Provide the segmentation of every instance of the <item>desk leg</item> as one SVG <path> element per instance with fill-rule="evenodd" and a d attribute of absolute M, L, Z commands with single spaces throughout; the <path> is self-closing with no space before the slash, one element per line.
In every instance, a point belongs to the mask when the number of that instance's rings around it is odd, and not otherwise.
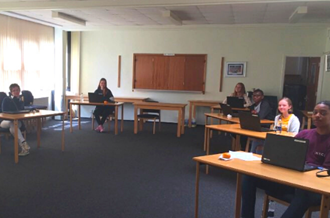
<path fill-rule="evenodd" d="M 61 150 L 64 151 L 65 146 L 64 133 L 64 121 L 65 117 L 63 114 L 62 125 L 62 146 Z"/>
<path fill-rule="evenodd" d="M 210 132 L 210 128 L 206 128 L 206 139 L 207 137 L 206 146 L 206 155 L 209 155 L 210 141 L 210 136 L 209 138 Z M 209 172 L 209 165 L 206 165 L 206 174 L 210 173 Z"/>
<path fill-rule="evenodd" d="M 193 105 L 191 104 L 194 104 L 190 102 L 189 107 L 189 114 L 188 127 L 191 128 L 192 116 L 192 109 Z"/>
<path fill-rule="evenodd" d="M 81 130 L 81 106 L 79 103 L 78 108 L 78 118 L 79 130 Z"/>
<path fill-rule="evenodd" d="M 196 177 L 195 192 L 195 218 L 198 218 L 198 206 L 199 190 L 199 176 L 200 172 L 198 171 L 200 171 L 199 167 L 200 169 L 200 164 L 198 161 L 196 164 Z"/>
<path fill-rule="evenodd" d="M 182 115 L 182 111 L 180 108 L 178 111 L 178 117 L 177 132 L 177 137 L 180 137 L 181 135 L 181 129 Z"/>
<path fill-rule="evenodd" d="M 206 127 L 208 124 L 208 118 L 209 117 L 205 116 L 205 123 L 204 138 L 204 151 L 206 151 L 206 141 L 207 131 Z"/>
<path fill-rule="evenodd" d="M 15 132 L 14 137 L 14 158 L 16 165 L 18 162 L 18 132 L 17 134 L 18 130 L 18 120 L 14 120 L 14 128 Z"/>
<path fill-rule="evenodd" d="M 72 133 L 73 130 L 72 125 L 72 105 L 70 102 L 70 132 Z"/>
<path fill-rule="evenodd" d="M 311 129 L 311 126 L 312 118 L 308 117 L 308 122 L 307 129 Z"/>
<path fill-rule="evenodd" d="M 137 134 L 138 130 L 138 124 L 137 113 L 138 109 L 137 106 L 134 106 L 134 134 Z"/>
<path fill-rule="evenodd" d="M 184 134 L 185 128 L 184 124 L 185 114 L 185 108 L 180 109 L 182 110 L 182 114 L 181 125 L 181 134 Z"/>
<path fill-rule="evenodd" d="M 320 208 L 320 216 L 318 217 L 323 218 L 328 218 L 330 203 L 330 196 L 322 195 L 322 198 Z"/>
<path fill-rule="evenodd" d="M 241 150 L 240 139 L 240 135 L 238 134 L 236 134 L 235 147 L 235 151 L 237 151 Z"/>
<path fill-rule="evenodd" d="M 124 114 L 123 116 L 124 112 L 124 104 L 122 104 L 121 107 L 121 132 L 123 132 L 124 118 Z"/>
<path fill-rule="evenodd" d="M 115 135 L 119 134 L 118 133 L 118 105 L 116 105 L 115 108 Z"/>
<path fill-rule="evenodd" d="M 37 118 L 37 147 L 40 148 L 40 141 L 41 127 L 41 118 Z"/>
<path fill-rule="evenodd" d="M 304 129 L 305 128 L 306 118 L 303 116 L 302 120 L 301 129 Z"/>
<path fill-rule="evenodd" d="M 242 193 L 241 186 L 242 174 L 238 173 L 237 174 L 237 179 L 236 188 L 236 192 L 235 209 L 235 218 L 240 218 L 241 202 L 241 191 Z"/>

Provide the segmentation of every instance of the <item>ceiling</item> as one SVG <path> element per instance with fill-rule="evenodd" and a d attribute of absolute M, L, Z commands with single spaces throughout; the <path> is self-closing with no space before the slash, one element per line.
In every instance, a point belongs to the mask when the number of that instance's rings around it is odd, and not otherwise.
<path fill-rule="evenodd" d="M 109 0 L 93 1 L 89 0 L 85 1 L 59 0 L 27 0 L 23 1 L 11 0 L 0 0 L 0 13 L 12 16 L 40 22 L 45 24 L 62 28 L 65 30 L 82 30 L 104 29 L 119 26 L 141 26 L 150 27 L 202 25 L 232 25 L 255 24 L 322 24 L 327 25 L 330 21 L 330 1 L 318 1 L 312 0 L 308 1 L 254 0 L 247 0 L 243 1 L 235 0 L 169 0 Z M 78 18 L 86 22 L 85 26 L 57 18 L 52 17 L 52 12 L 59 12 L 63 13 L 67 16 Z M 302 8 L 308 10 L 301 13 L 296 13 L 295 19 L 290 21 L 289 19 L 296 9 L 302 6 L 307 6 Z"/>

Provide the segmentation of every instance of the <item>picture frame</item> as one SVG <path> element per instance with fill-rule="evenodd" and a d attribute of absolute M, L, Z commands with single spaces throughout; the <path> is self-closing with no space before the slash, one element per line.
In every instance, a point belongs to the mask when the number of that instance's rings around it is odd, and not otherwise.
<path fill-rule="evenodd" d="M 246 77 L 246 68 L 247 62 L 226 62 L 225 76 L 228 77 Z"/>
<path fill-rule="evenodd" d="M 326 54 L 325 57 L 325 70 L 326 72 L 330 72 L 330 54 Z"/>

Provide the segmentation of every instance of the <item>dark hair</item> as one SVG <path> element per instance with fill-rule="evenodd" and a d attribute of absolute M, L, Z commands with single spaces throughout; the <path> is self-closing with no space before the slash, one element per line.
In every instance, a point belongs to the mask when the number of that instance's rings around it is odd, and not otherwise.
<path fill-rule="evenodd" d="M 288 101 L 286 102 L 290 105 L 288 106 L 291 106 L 291 110 L 290 108 L 288 112 L 289 112 L 289 114 L 293 113 L 293 107 L 292 102 L 288 97 L 284 97 L 282 98 L 277 102 L 279 102 L 283 100 Z M 280 114 L 280 111 L 279 112 Z"/>
<path fill-rule="evenodd" d="M 15 87 L 19 88 L 20 91 L 20 86 L 16 83 L 14 83 L 9 86 L 10 92 L 12 92 L 12 89 L 17 88 Z"/>
<path fill-rule="evenodd" d="M 257 89 L 253 91 L 253 93 L 260 92 L 263 96 L 264 94 L 264 93 L 261 89 Z"/>
<path fill-rule="evenodd" d="M 236 87 L 237 85 L 241 85 L 243 94 L 247 94 L 246 93 L 245 85 L 241 82 L 240 82 L 236 84 L 234 89 L 233 96 L 237 96 Z"/>
<path fill-rule="evenodd" d="M 330 101 L 322 101 L 320 102 L 319 102 L 315 105 L 323 104 L 327 106 L 328 106 L 329 110 L 330 108 Z"/>
<path fill-rule="evenodd" d="M 101 81 L 104 81 L 105 83 L 105 89 L 103 91 L 103 96 L 105 96 L 107 91 L 107 80 L 105 78 L 101 78 L 98 84 L 98 88 L 96 89 L 101 89 L 100 85 Z"/>

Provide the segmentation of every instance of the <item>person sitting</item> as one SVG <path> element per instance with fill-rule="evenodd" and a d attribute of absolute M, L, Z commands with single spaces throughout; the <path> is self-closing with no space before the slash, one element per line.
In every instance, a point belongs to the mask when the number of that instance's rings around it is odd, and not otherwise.
<path fill-rule="evenodd" d="M 254 218 L 256 197 L 256 192 L 257 188 L 263 189 L 265 191 L 270 195 L 279 198 L 283 197 L 288 194 L 293 196 L 289 206 L 281 217 L 284 218 L 293 218 L 291 217 L 299 218 L 303 216 L 307 209 L 311 206 L 315 206 L 320 205 L 322 195 L 305 190 L 303 190 L 274 182 L 265 180 L 258 178 L 244 175 L 242 181 L 242 200 L 241 217 L 246 218 Z M 313 129 L 304 130 L 297 134 L 295 137 L 309 140 L 309 146 L 306 157 L 306 162 L 312 165 L 328 169 L 330 169 L 330 101 L 321 101 L 314 108 L 312 117 L 315 127 L 317 128 Z"/>
<path fill-rule="evenodd" d="M 293 111 L 292 101 L 289 98 L 285 97 L 281 99 L 280 100 L 278 104 L 278 110 L 280 114 L 275 117 L 274 124 L 274 130 L 276 130 L 276 128 L 279 124 L 281 121 L 282 131 L 288 132 L 297 133 L 299 132 L 300 125 L 300 122 L 298 118 L 292 113 Z M 264 140 L 254 140 L 252 143 L 251 150 L 253 153 L 262 154 L 263 148 Z"/>
<path fill-rule="evenodd" d="M 272 112 L 272 109 L 268 101 L 264 100 L 264 93 L 262 90 L 258 89 L 255 89 L 252 96 L 253 98 L 254 104 L 249 107 L 251 111 L 252 114 L 254 114 L 258 115 L 260 119 L 263 119 L 274 120 L 275 117 L 274 116 Z"/>
<path fill-rule="evenodd" d="M 243 83 L 239 82 L 241 83 L 237 83 L 235 87 L 234 91 L 230 96 L 242 98 L 244 98 L 244 107 L 248 107 L 252 105 L 251 101 L 247 94 L 246 93 L 245 87 Z M 227 104 L 227 98 L 222 102 L 225 104 Z"/>
<path fill-rule="evenodd" d="M 20 86 L 15 83 L 10 85 L 9 89 L 10 89 L 9 97 L 5 97 L 3 100 L 1 107 L 3 112 L 10 111 L 14 111 L 23 110 L 24 108 L 24 103 L 20 96 Z M 21 152 L 17 155 L 21 156 L 25 156 L 29 154 L 30 147 L 24 138 L 21 132 L 20 127 L 23 125 L 22 122 L 19 122 L 18 125 L 17 133 L 18 137 L 18 142 L 21 148 Z M 10 132 L 13 136 L 15 134 L 15 130 L 13 121 L 7 120 L 3 120 L 0 125 L 2 129 L 3 128 L 8 129 L 8 127 Z"/>
<path fill-rule="evenodd" d="M 114 112 L 114 106 L 103 106 L 97 105 L 93 113 L 98 124 L 98 127 L 94 130 L 101 133 L 104 131 L 103 126 L 104 123 L 107 118 L 110 114 Z M 104 101 L 111 102 L 115 101 L 112 93 L 107 87 L 107 82 L 105 78 L 101 78 L 98 86 L 94 93 L 98 94 L 103 96 Z"/>

